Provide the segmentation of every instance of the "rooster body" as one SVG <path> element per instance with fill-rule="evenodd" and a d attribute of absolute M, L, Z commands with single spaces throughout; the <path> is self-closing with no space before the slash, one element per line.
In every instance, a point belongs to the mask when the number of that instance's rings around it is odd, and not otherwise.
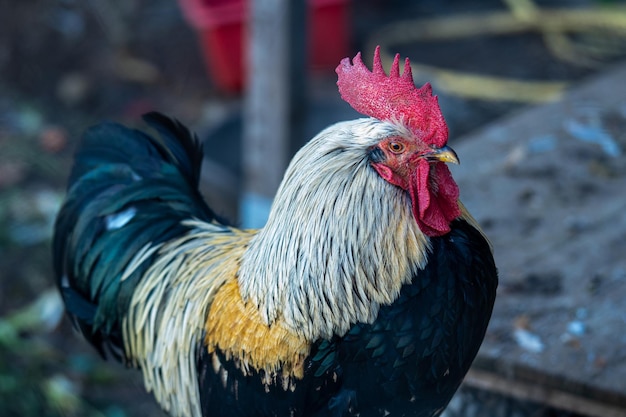
<path fill-rule="evenodd" d="M 458 193 L 448 180 L 443 162 L 453 158 L 444 143 L 420 148 L 420 157 L 407 160 L 420 174 L 405 173 L 402 156 L 414 135 L 406 121 L 372 117 L 339 123 L 324 130 L 299 151 L 287 169 L 266 226 L 260 230 L 241 230 L 225 225 L 205 203 L 197 190 L 202 153 L 195 139 L 183 125 L 153 112 L 145 118 L 160 134 L 160 139 L 108 122 L 85 133 L 70 179 L 68 198 L 59 215 L 55 229 L 54 256 L 57 281 L 71 318 L 87 339 L 100 350 L 141 369 L 146 386 L 165 410 L 174 416 L 436 416 L 445 408 L 470 366 L 483 339 L 494 303 L 497 275 L 489 244 L 468 212 L 457 202 Z M 415 208 L 427 200 L 415 193 L 422 180 L 432 190 L 427 202 L 436 208 Z"/>

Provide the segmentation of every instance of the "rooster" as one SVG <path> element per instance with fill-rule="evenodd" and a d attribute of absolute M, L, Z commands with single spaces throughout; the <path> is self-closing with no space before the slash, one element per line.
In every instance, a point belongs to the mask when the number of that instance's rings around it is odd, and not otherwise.
<path fill-rule="evenodd" d="M 241 230 L 226 224 L 205 203 L 198 190 L 202 153 L 196 137 L 178 122 L 154 112 L 143 117 L 160 135 L 160 139 L 113 123 L 104 123 L 87 130 L 76 154 L 66 200 L 56 220 L 53 247 L 55 274 L 70 318 L 83 336 L 105 356 L 111 356 L 141 370 L 146 387 L 171 416 L 362 416 L 438 416 L 461 383 L 483 340 L 494 302 L 498 277 L 490 244 L 459 199 L 459 190 L 445 163 L 459 163 L 455 152 L 447 146 L 448 129 L 430 85 L 415 88 L 408 58 L 401 75 L 398 54 L 387 76 L 377 47 L 371 72 L 359 55 L 342 60 L 337 68 L 339 92 L 344 100 L 366 117 L 329 126 L 296 153 L 278 190 L 266 226 L 259 230 Z"/>

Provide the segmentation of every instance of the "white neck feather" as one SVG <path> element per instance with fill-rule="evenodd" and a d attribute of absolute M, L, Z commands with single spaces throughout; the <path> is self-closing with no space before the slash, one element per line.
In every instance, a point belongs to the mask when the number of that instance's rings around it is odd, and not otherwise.
<path fill-rule="evenodd" d="M 320 337 L 328 338 L 335 334 L 342 335 L 356 322 L 373 322 L 380 306 L 391 303 L 397 298 L 400 289 L 425 262 L 430 241 L 419 229 L 412 215 L 410 198 L 404 191 L 381 179 L 369 163 L 366 150 L 387 135 L 399 134 L 397 125 L 380 122 L 374 119 L 361 119 L 332 125 L 313 139 L 294 157 L 278 190 L 267 225 L 252 240 L 243 257 L 238 279 L 243 298 L 256 304 L 268 325 L 279 320 L 295 332 L 312 341 Z"/>

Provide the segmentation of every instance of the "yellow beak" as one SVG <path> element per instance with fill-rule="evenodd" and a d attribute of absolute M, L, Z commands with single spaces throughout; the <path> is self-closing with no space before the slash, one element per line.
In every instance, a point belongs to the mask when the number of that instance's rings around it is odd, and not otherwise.
<path fill-rule="evenodd" d="M 447 146 L 444 146 L 440 148 L 435 148 L 430 152 L 426 153 L 425 156 L 428 160 L 438 161 L 442 162 L 447 163 L 459 164 L 460 162 L 458 157 L 455 151 L 451 148 Z"/>

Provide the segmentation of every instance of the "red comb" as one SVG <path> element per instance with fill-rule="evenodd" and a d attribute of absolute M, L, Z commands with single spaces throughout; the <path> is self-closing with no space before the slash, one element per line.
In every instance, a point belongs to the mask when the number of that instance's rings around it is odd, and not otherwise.
<path fill-rule="evenodd" d="M 380 45 L 375 50 L 373 65 L 373 70 L 369 71 L 362 60 L 360 51 L 350 63 L 350 58 L 344 58 L 336 69 L 338 76 L 337 84 L 342 98 L 357 111 L 363 114 L 380 120 L 400 122 L 427 144 L 439 147 L 446 145 L 448 135 L 448 129 L 438 103 L 437 97 L 432 95 L 432 86 L 428 83 L 417 89 L 414 84 L 409 59 L 406 58 L 402 76 L 399 71 L 399 53 L 395 57 L 388 77 L 384 71 L 380 56 Z"/>

